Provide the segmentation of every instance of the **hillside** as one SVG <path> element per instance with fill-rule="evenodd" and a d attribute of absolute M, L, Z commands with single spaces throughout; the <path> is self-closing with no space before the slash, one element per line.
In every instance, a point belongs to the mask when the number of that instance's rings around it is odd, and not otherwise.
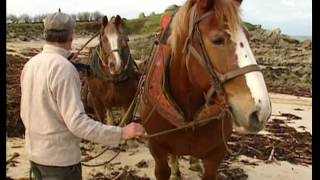
<path fill-rule="evenodd" d="M 130 35 L 139 35 L 148 34 L 160 31 L 160 21 L 161 17 L 164 13 L 156 14 L 142 18 L 133 19 L 125 20 L 126 24 L 125 29 L 126 33 Z M 32 24 L 7 24 L 6 30 L 6 34 L 7 40 L 16 39 L 23 41 L 34 40 L 38 40 L 42 39 L 43 27 L 43 23 L 36 23 Z M 78 35 L 91 35 L 97 32 L 100 26 L 98 22 L 77 22 L 75 33 Z M 255 29 L 256 26 L 247 22 L 244 22 L 245 26 L 250 30 Z"/>

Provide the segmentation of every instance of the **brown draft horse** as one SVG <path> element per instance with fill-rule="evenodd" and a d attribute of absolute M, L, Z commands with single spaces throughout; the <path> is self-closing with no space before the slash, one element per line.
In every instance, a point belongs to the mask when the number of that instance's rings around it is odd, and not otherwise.
<path fill-rule="evenodd" d="M 123 21 L 119 15 L 118 15 L 109 22 L 106 16 L 102 18 L 101 30 L 100 34 L 99 45 L 95 48 L 91 50 L 90 55 L 91 61 L 90 65 L 93 73 L 89 73 L 86 79 L 89 91 L 88 96 L 88 102 L 92 105 L 98 120 L 104 122 L 106 110 L 107 108 L 108 124 L 114 124 L 112 112 L 112 107 L 122 107 L 124 112 L 126 111 L 133 99 L 137 89 L 138 79 L 139 78 L 134 65 L 127 42 L 127 37 L 124 33 L 123 26 Z"/>
<path fill-rule="evenodd" d="M 212 121 L 200 127 L 185 129 L 153 137 L 148 140 L 150 151 L 155 161 L 155 175 L 158 180 L 168 180 L 171 174 L 168 162 L 168 155 L 189 155 L 202 160 L 205 169 L 203 179 L 217 180 L 217 168 L 226 154 L 226 146 L 223 142 L 228 140 L 234 126 L 235 130 L 244 133 L 255 133 L 263 129 L 265 124 L 271 113 L 271 105 L 263 76 L 260 71 L 247 69 L 249 65 L 257 67 L 257 64 L 242 28 L 239 13 L 241 0 L 188 0 L 178 11 L 173 18 L 171 25 L 172 33 L 167 42 L 171 49 L 171 61 L 168 67 L 168 87 L 172 98 L 183 113 L 185 122 L 192 122 L 196 114 L 207 101 L 209 91 L 213 92 L 209 97 L 211 106 L 217 111 L 212 116 L 219 114 L 226 109 L 229 113 L 223 118 Z M 140 117 L 148 134 L 158 133 L 176 127 L 157 110 L 153 111 L 153 105 L 145 104 Z"/>

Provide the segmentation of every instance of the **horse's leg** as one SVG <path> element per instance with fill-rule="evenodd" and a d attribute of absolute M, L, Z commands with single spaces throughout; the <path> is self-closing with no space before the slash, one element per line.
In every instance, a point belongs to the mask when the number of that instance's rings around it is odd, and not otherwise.
<path fill-rule="evenodd" d="M 149 148 L 150 152 L 153 157 L 155 161 L 155 176 L 157 180 L 169 180 L 171 174 L 171 170 L 168 164 L 168 156 L 169 154 L 161 148 L 158 148 L 161 146 L 154 146 L 151 144 L 149 144 Z"/>
<path fill-rule="evenodd" d="M 226 153 L 226 149 L 225 149 L 224 145 L 221 145 L 221 146 L 217 148 L 204 159 L 202 159 L 204 166 L 205 170 L 204 175 L 202 179 L 205 180 L 217 180 L 217 172 L 219 165 L 224 158 Z"/>
<path fill-rule="evenodd" d="M 88 94 L 92 97 L 89 99 L 91 99 L 94 110 L 98 120 L 102 123 L 104 122 L 105 114 L 105 106 L 103 102 L 98 98 L 97 98 L 91 93 Z"/>
<path fill-rule="evenodd" d="M 88 89 L 87 100 L 86 99 L 87 103 L 88 113 L 92 113 L 91 114 L 95 113 L 93 107 L 94 109 L 93 102 L 91 93 Z"/>
<path fill-rule="evenodd" d="M 107 113 L 107 124 L 110 125 L 114 125 L 115 124 L 113 115 L 112 111 L 113 110 L 108 108 L 106 109 Z"/>
<path fill-rule="evenodd" d="M 190 155 L 189 163 L 190 167 L 189 168 L 190 170 L 200 172 L 202 175 L 204 171 L 202 165 L 201 167 L 201 163 L 200 160 L 191 156 Z"/>
<path fill-rule="evenodd" d="M 169 163 L 171 167 L 171 180 L 180 180 L 181 178 L 181 173 L 179 169 L 179 156 L 175 155 L 169 155 Z"/>
<path fill-rule="evenodd" d="M 88 111 L 88 94 L 89 92 L 87 83 L 84 81 L 82 81 L 81 86 L 81 99 L 83 103 L 84 107 L 86 111 L 87 113 Z"/>

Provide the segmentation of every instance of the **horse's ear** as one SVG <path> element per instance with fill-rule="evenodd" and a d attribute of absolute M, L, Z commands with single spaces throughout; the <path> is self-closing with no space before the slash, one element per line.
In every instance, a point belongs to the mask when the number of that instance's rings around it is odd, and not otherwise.
<path fill-rule="evenodd" d="M 103 16 L 105 17 L 102 17 L 102 24 L 104 27 L 108 24 L 108 20 L 107 16 Z"/>
<path fill-rule="evenodd" d="M 242 0 L 234 0 L 237 1 L 240 5 L 242 2 Z"/>
<path fill-rule="evenodd" d="M 214 6 L 214 4 L 218 1 L 222 1 L 220 0 L 197 0 L 197 2 L 200 8 L 206 10 L 208 10 Z M 242 0 L 233 0 L 239 3 L 240 5 L 242 2 Z"/>
<path fill-rule="evenodd" d="M 122 22 L 122 20 L 120 16 L 118 14 L 115 19 L 114 24 L 118 27 Z"/>
<path fill-rule="evenodd" d="M 207 10 L 213 7 L 215 1 L 218 1 L 216 0 L 198 0 L 197 2 L 199 7 L 202 9 Z"/>

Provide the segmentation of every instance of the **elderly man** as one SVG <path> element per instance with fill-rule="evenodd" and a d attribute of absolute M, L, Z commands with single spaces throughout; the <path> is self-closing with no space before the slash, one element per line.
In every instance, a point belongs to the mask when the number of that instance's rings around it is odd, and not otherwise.
<path fill-rule="evenodd" d="M 67 59 L 70 54 L 73 37 L 75 22 L 72 17 L 63 13 L 59 12 L 48 16 L 44 21 L 44 37 L 46 41 L 42 51 L 27 62 L 24 67 L 21 76 L 21 117 L 26 129 L 25 134 L 25 147 L 31 163 L 31 170 L 37 179 L 49 180 L 77 180 L 82 179 L 81 174 L 81 167 L 80 160 L 81 156 L 80 147 L 80 138 L 110 146 L 118 146 L 121 141 L 144 135 L 145 131 L 141 125 L 136 123 L 131 123 L 123 128 L 105 125 L 90 118 L 86 114 L 82 103 L 80 99 L 80 82 L 79 75 L 75 68 Z"/>

